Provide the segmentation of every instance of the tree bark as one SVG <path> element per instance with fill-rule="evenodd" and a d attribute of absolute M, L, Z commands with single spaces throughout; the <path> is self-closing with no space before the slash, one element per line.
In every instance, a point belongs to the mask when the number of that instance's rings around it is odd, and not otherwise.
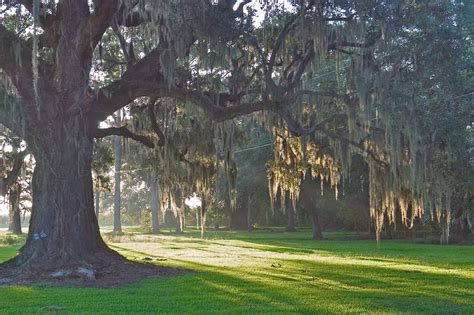
<path fill-rule="evenodd" d="M 151 206 L 152 228 L 152 234 L 156 234 L 160 233 L 159 222 L 159 211 L 158 206 L 159 208 L 158 199 L 158 193 L 157 180 L 155 176 L 151 175 L 149 179 L 150 183 L 149 183 L 151 198 Z"/>
<path fill-rule="evenodd" d="M 113 231 L 117 233 L 122 233 L 121 218 L 121 178 L 122 156 L 122 148 L 121 137 L 115 135 L 114 142 L 115 161 L 114 186 L 114 227 Z"/>
<path fill-rule="evenodd" d="M 92 150 L 92 140 L 86 132 L 87 128 L 83 118 L 76 118 L 69 124 L 62 124 L 53 128 L 45 127 L 42 134 L 36 136 L 36 141 L 30 144 L 34 151 L 36 163 L 32 181 L 33 199 L 33 205 L 27 241 L 20 251 L 19 255 L 7 263 L 19 267 L 26 267 L 30 270 L 38 271 L 45 270 L 57 270 L 61 268 L 83 266 L 97 266 L 112 263 L 113 259 L 122 258 L 114 251 L 108 248 L 101 238 L 98 224 L 94 209 L 92 176 L 91 172 Z"/>
<path fill-rule="evenodd" d="M 9 195 L 9 221 L 9 231 L 14 234 L 18 235 L 22 234 L 21 222 L 20 203 L 20 198 L 21 190 L 20 185 L 16 184 L 10 188 Z"/>
<path fill-rule="evenodd" d="M 30 279 L 35 276 L 50 278 L 51 272 L 68 270 L 79 267 L 98 268 L 126 261 L 123 257 L 107 247 L 101 237 L 94 209 L 92 174 L 91 173 L 93 133 L 100 119 L 93 116 L 87 108 L 92 105 L 91 98 L 88 94 L 93 51 L 117 10 L 117 1 L 106 1 L 98 12 L 90 15 L 88 3 L 84 1 L 62 1 L 60 10 L 56 14 L 54 29 L 45 29 L 45 35 L 58 35 L 54 43 L 55 56 L 53 65 L 32 55 L 30 46 L 13 34 L 9 37 L 9 32 L 0 24 L 1 54 L 0 66 L 12 80 L 22 100 L 14 106 L 21 120 L 14 123 L 23 127 L 14 129 L 28 144 L 28 148 L 33 153 L 36 162 L 32 183 L 32 210 L 28 235 L 25 245 L 19 250 L 19 255 L 0 266 L 0 275 L 16 276 L 20 274 Z M 3 49 L 6 40 L 9 46 L 14 45 L 22 48 L 21 54 Z M 32 80 L 36 71 L 40 80 Z M 38 61 L 38 67 L 33 67 L 34 61 Z"/>

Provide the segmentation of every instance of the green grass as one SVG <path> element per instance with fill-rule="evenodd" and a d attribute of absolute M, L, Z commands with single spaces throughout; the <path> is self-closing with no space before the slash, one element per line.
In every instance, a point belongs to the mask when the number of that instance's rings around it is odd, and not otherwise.
<path fill-rule="evenodd" d="M 204 240 L 198 239 L 198 231 L 192 231 L 178 237 L 169 233 L 156 236 L 141 234 L 135 229 L 121 236 L 105 236 L 113 247 L 132 259 L 140 259 L 146 256 L 169 259 L 161 264 L 174 267 L 178 266 L 198 271 L 184 276 L 149 279 L 133 284 L 109 289 L 52 287 L 41 285 L 31 287 L 11 286 L 0 287 L 0 313 L 70 312 L 79 313 L 152 313 L 157 312 L 180 313 L 254 313 L 258 312 L 275 313 L 385 313 L 474 314 L 474 246 L 444 246 L 419 244 L 397 241 L 383 241 L 378 245 L 373 241 L 340 240 L 348 234 L 334 233 L 325 234 L 331 239 L 326 241 L 312 241 L 309 232 L 286 233 L 282 232 L 208 232 Z M 0 245 L 0 260 L 4 260 L 14 255 L 19 245 Z"/>

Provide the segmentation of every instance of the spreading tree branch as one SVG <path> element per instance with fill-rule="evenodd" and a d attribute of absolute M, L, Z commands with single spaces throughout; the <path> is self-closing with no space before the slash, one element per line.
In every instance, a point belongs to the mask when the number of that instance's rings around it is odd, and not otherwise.
<path fill-rule="evenodd" d="M 150 148 L 154 148 L 155 146 L 152 140 L 149 138 L 145 136 L 136 134 L 131 131 L 127 128 L 123 126 L 122 127 L 98 128 L 94 131 L 93 136 L 95 138 L 103 138 L 111 135 L 115 135 L 124 137 L 129 138 L 141 143 Z"/>
<path fill-rule="evenodd" d="M 96 121 L 101 121 L 121 108 L 129 104 L 137 98 L 145 96 L 158 98 L 164 96 L 162 92 L 167 86 L 165 79 L 161 74 L 160 56 L 163 48 L 159 47 L 153 50 L 143 58 L 134 64 L 130 66 L 120 79 L 92 92 L 93 97 L 90 108 L 84 108 L 80 109 L 76 108 L 69 114 L 74 115 L 79 114 L 82 112 L 91 112 Z"/>
<path fill-rule="evenodd" d="M 226 106 L 219 106 L 208 96 L 199 92 L 182 88 L 173 88 L 165 91 L 166 96 L 172 97 L 183 101 L 190 102 L 204 110 L 213 120 L 220 121 L 230 120 L 236 117 L 259 111 L 269 107 L 274 103 L 270 102 L 258 101 L 252 102 L 240 103 L 236 105 Z"/>

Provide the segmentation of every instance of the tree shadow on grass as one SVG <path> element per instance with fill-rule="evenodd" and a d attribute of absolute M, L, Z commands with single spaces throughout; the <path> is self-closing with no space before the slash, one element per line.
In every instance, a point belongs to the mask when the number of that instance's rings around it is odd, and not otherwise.
<path fill-rule="evenodd" d="M 41 312 L 51 306 L 67 312 L 113 313 L 140 313 L 161 312 L 184 313 L 253 313 L 257 312 L 306 313 L 391 312 L 456 313 L 474 313 L 474 308 L 471 302 L 474 290 L 472 279 L 453 274 L 441 274 L 434 272 L 413 272 L 379 264 L 369 265 L 369 261 L 358 261 L 359 265 L 351 263 L 344 264 L 327 261 L 313 261 L 305 259 L 278 259 L 274 267 L 269 263 L 275 259 L 270 255 L 262 264 L 239 267 L 219 266 L 182 259 L 173 259 L 173 264 L 200 272 L 181 276 L 147 279 L 137 283 L 110 289 L 84 288 L 59 288 L 46 286 L 20 287 L 0 287 L 0 312 Z M 123 248 L 127 253 L 137 257 L 145 256 L 160 257 L 152 254 Z M 268 251 L 265 245 L 258 250 Z M 241 245 L 251 247 L 244 243 Z"/>

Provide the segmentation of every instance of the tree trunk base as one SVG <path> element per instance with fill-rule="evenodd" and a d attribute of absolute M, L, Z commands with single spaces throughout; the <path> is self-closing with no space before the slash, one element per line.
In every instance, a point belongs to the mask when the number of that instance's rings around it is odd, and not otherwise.
<path fill-rule="evenodd" d="M 0 285 L 30 285 L 40 283 L 55 285 L 68 285 L 94 287 L 110 287 L 135 282 L 148 277 L 159 276 L 179 275 L 187 273 L 185 270 L 160 266 L 150 263 L 142 263 L 128 260 L 124 257 L 112 250 L 108 249 L 105 250 L 80 260 L 68 260 L 55 259 L 43 263 L 36 261 L 29 261 L 22 263 L 25 259 L 22 254 L 0 265 Z"/>

